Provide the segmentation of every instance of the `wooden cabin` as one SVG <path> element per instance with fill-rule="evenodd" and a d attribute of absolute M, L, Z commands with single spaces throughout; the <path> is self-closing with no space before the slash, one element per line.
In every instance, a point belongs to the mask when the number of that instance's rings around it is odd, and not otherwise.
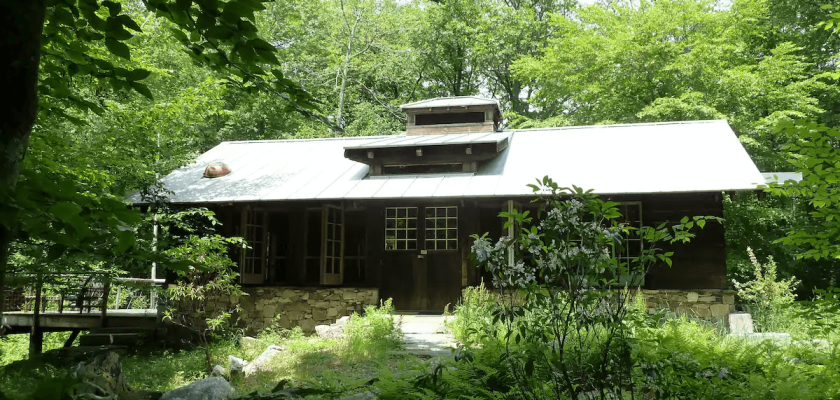
<path fill-rule="evenodd" d="M 428 99 L 402 106 L 408 120 L 404 134 L 370 137 L 224 142 L 164 178 L 172 203 L 207 207 L 217 212 L 227 234 L 242 236 L 253 246 L 238 257 L 242 285 L 249 287 L 320 288 L 376 288 L 380 299 L 392 298 L 396 309 L 439 312 L 458 301 L 462 289 L 486 279 L 470 262 L 471 235 L 489 232 L 493 238 L 503 235 L 499 212 L 514 207 L 528 207 L 533 193 L 526 185 L 547 175 L 563 186 L 590 188 L 603 197 L 621 202 L 628 223 L 651 225 L 697 215 L 722 217 L 722 192 L 753 189 L 765 181 L 725 120 L 512 130 L 501 129 L 501 114 L 496 100 L 474 97 Z M 725 289 L 726 268 L 723 225 L 710 223 L 690 244 L 674 246 L 673 267 L 656 266 L 645 277 L 643 287 L 650 290 L 711 291 Z M 214 163 L 223 163 L 229 170 L 205 178 L 205 168 Z"/>

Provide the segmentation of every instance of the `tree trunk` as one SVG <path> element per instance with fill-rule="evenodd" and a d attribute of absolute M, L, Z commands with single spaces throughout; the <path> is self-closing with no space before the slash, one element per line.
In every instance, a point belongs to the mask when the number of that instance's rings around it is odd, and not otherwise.
<path fill-rule="evenodd" d="M 46 9 L 45 0 L 1 0 L 0 5 L 0 53 L 3 57 L 0 61 L 0 95 L 4 99 L 0 108 L 0 203 L 6 203 L 18 180 L 19 173 L 27 148 L 31 131 L 37 115 L 37 85 L 40 51 L 40 42 Z M 0 315 L 5 304 L 5 278 L 12 232 L 7 225 L 0 224 Z"/>
<path fill-rule="evenodd" d="M 336 119 L 336 125 L 340 128 L 334 132 L 334 136 L 338 138 L 339 131 L 344 131 L 343 112 L 347 82 L 347 75 L 349 66 L 352 56 L 352 50 L 355 37 L 355 32 L 359 22 L 358 16 L 350 32 L 345 56 L 344 65 L 342 69 L 340 90 L 339 97 L 339 101 Z"/>

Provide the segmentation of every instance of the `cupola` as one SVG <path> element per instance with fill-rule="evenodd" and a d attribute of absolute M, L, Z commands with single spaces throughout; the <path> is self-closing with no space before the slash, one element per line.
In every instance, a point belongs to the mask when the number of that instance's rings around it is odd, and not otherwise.
<path fill-rule="evenodd" d="M 501 118 L 498 102 L 492 99 L 470 96 L 458 96 L 429 99 L 407 104 L 400 106 L 407 116 L 406 135 L 423 135 L 458 134 L 485 132 L 495 132 L 499 130 Z"/>

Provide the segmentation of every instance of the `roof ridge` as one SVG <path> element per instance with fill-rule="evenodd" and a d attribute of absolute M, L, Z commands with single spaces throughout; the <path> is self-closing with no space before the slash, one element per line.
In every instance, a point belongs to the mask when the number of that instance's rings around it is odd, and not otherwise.
<path fill-rule="evenodd" d="M 381 138 L 388 138 L 401 136 L 405 136 L 405 132 L 401 132 L 396 134 L 387 134 L 372 136 L 355 136 L 343 137 L 321 138 L 282 139 L 267 139 L 245 140 L 234 140 L 221 142 L 218 144 L 236 144 L 259 143 L 271 143 L 294 142 L 311 142 L 334 141 L 359 140 L 367 140 Z"/>
<path fill-rule="evenodd" d="M 597 125 L 581 125 L 565 126 L 551 127 L 515 129 L 507 129 L 498 132 L 508 132 L 510 133 L 536 131 L 559 130 L 569 130 L 603 128 L 616 128 L 632 126 L 652 126 L 675 125 L 682 125 L 701 124 L 719 122 L 729 123 L 724 119 L 715 119 L 713 120 L 702 120 L 680 121 L 653 122 L 643 123 L 626 123 Z"/>

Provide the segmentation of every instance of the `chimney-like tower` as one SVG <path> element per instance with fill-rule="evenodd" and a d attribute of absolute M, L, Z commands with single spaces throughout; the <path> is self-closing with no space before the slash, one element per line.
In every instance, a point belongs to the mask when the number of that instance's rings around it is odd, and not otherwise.
<path fill-rule="evenodd" d="M 406 135 L 429 135 L 475 133 L 480 132 L 495 132 L 499 130 L 501 115 L 497 100 L 470 96 L 460 96 L 458 97 L 447 97 L 430 99 L 402 105 L 401 109 L 407 114 Z"/>

